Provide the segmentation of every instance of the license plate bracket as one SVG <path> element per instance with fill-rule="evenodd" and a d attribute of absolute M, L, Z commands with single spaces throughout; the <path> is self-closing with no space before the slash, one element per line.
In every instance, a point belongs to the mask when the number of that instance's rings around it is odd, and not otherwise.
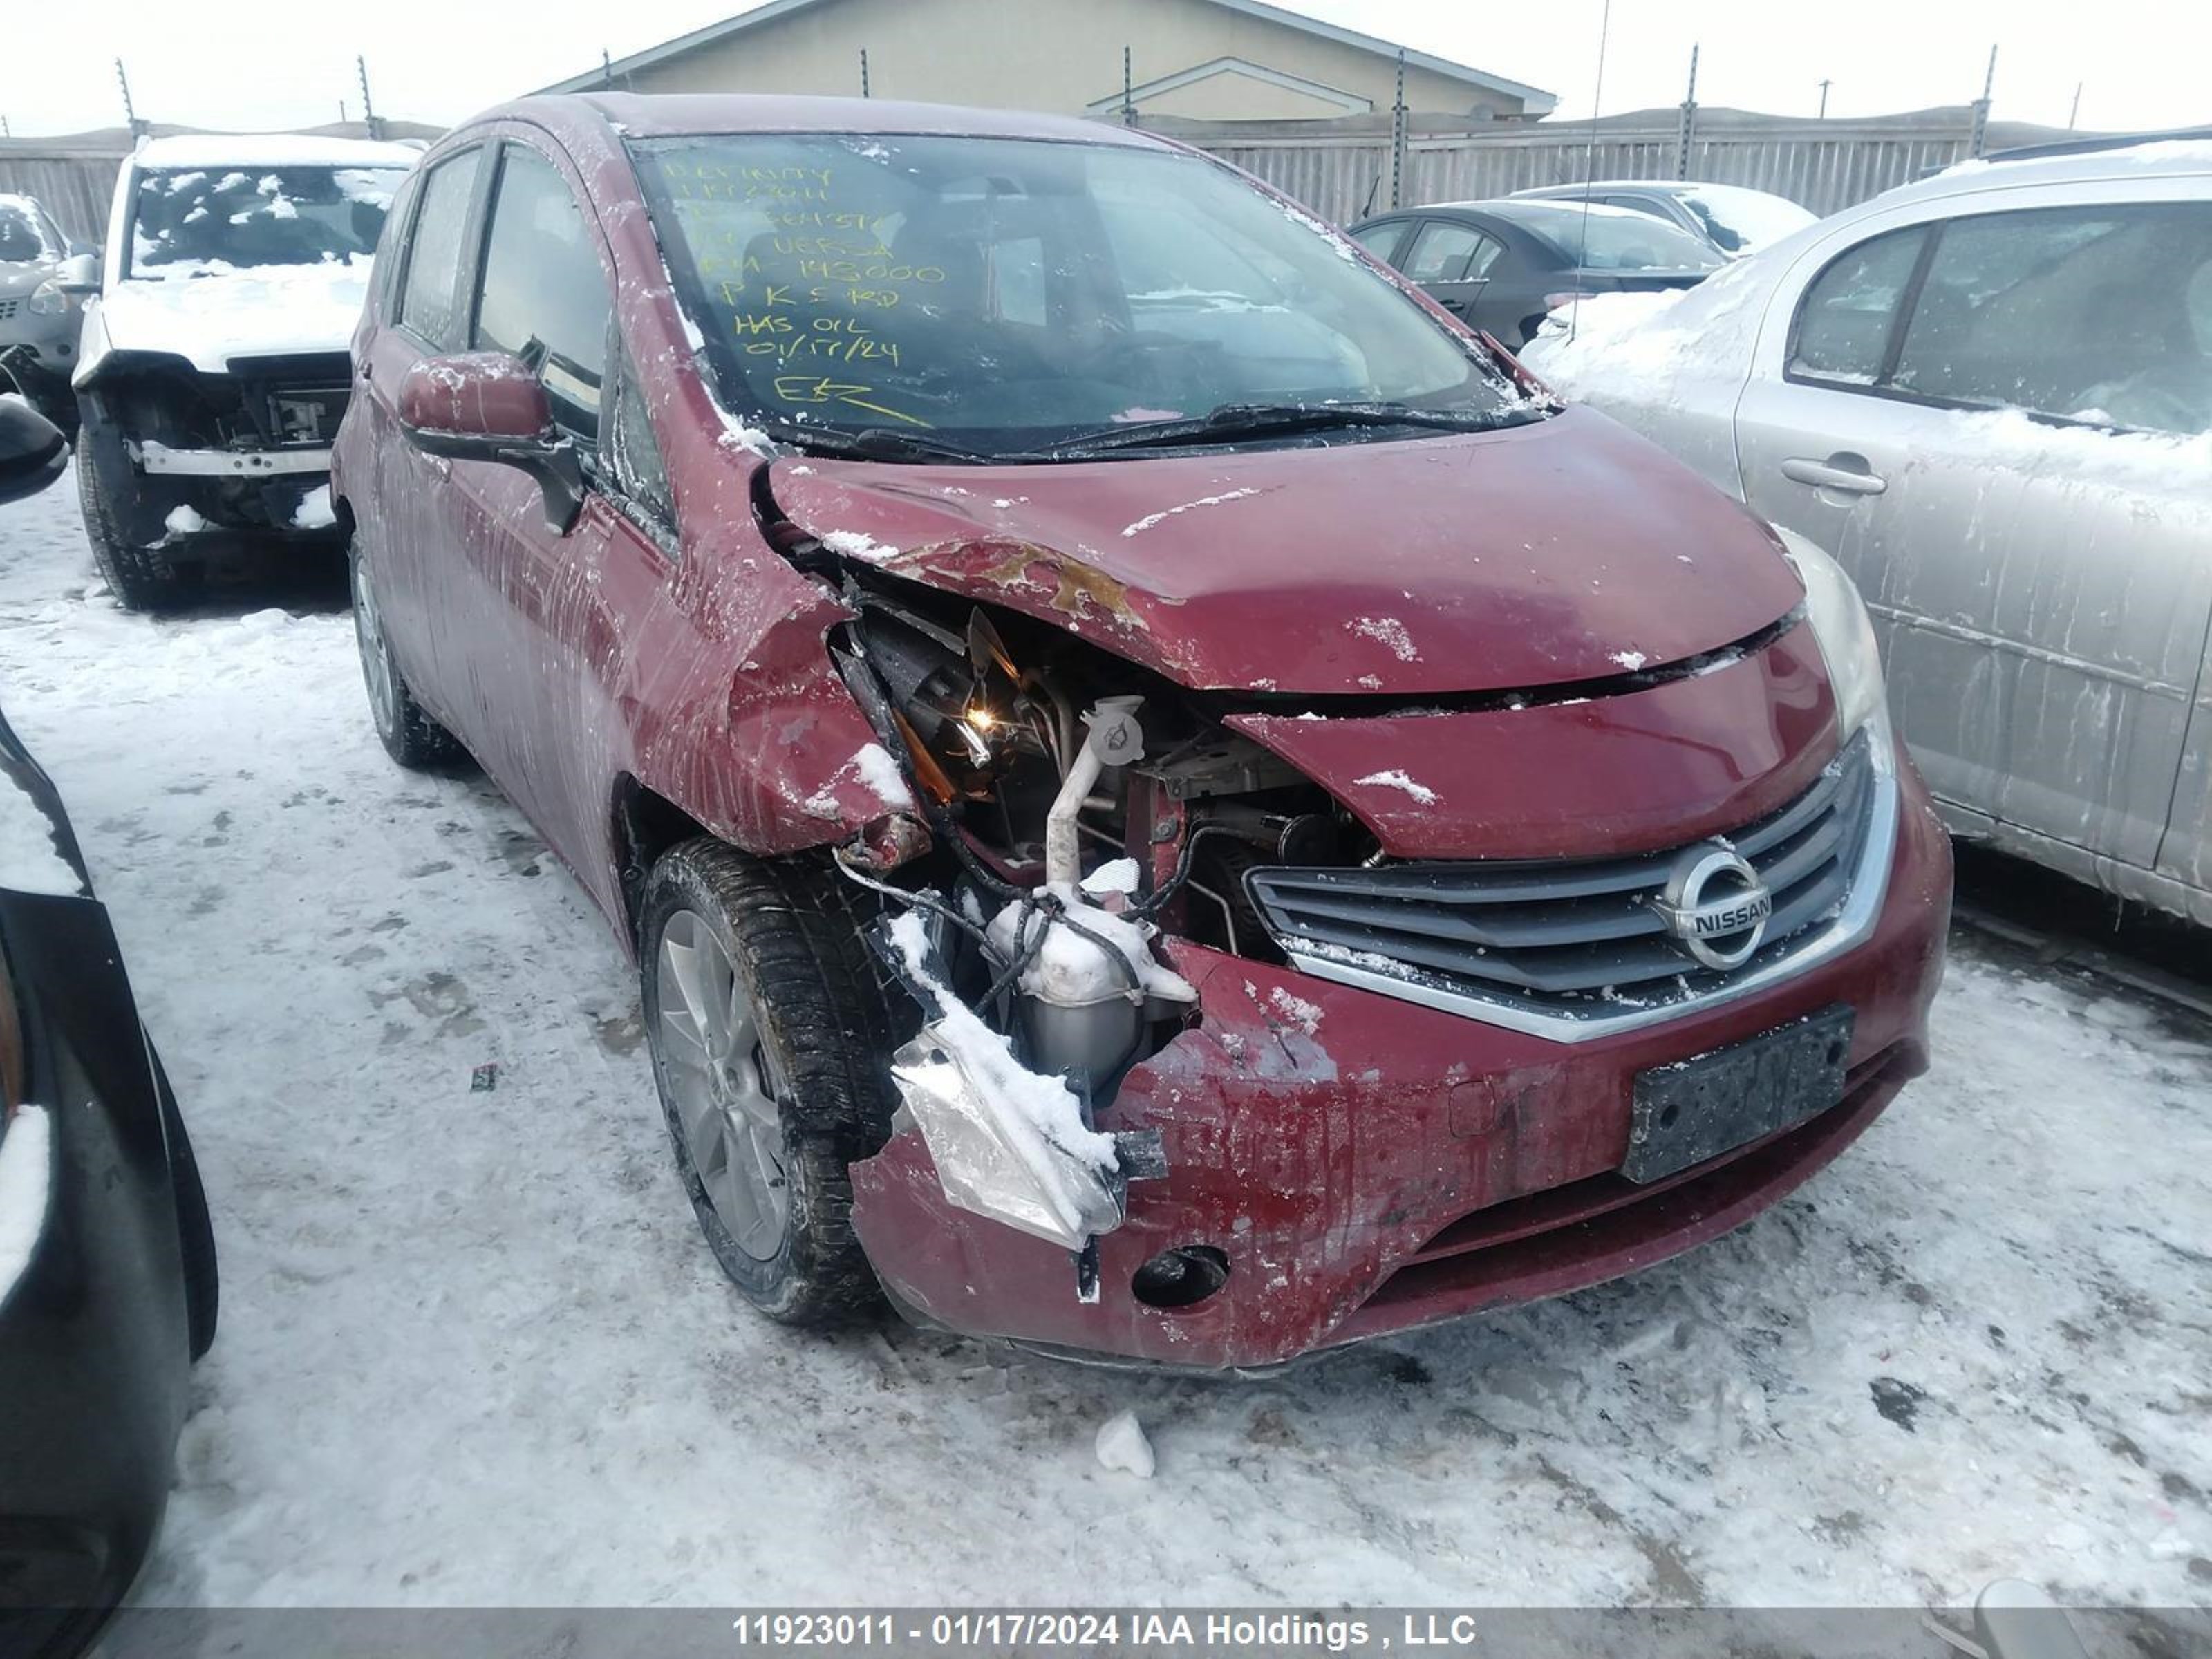
<path fill-rule="evenodd" d="M 1841 1102 L 1855 1019 L 1851 1007 L 1840 1004 L 1740 1042 L 1636 1075 L 1629 1148 L 1620 1172 L 1638 1184 L 1656 1181 L 1815 1115 Z"/>

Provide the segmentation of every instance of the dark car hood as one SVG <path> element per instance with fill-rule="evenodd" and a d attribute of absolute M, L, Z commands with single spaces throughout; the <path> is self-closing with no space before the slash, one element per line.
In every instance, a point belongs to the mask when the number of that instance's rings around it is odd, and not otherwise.
<path fill-rule="evenodd" d="M 1574 409 L 1531 426 L 1409 441 L 1001 468 L 779 459 L 771 483 L 784 512 L 809 532 L 898 575 L 1052 621 L 1192 687 L 1325 695 L 1500 690 L 1603 678 L 1696 655 L 1753 635 L 1799 603 L 1802 587 L 1764 526 L 1654 447 L 1590 410 Z"/>

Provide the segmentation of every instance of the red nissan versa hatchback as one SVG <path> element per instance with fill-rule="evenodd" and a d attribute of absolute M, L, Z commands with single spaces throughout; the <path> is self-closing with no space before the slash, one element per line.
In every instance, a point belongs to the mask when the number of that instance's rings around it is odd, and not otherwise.
<path fill-rule="evenodd" d="M 1060 118 L 823 99 L 589 96 L 523 100 L 466 123 L 424 155 L 390 216 L 335 459 L 366 678 L 380 735 L 405 765 L 472 755 L 542 830 L 636 952 L 654 1066 L 684 1185 L 728 1275 L 769 1315 L 818 1322 L 890 1301 L 911 1319 L 1066 1353 L 1194 1367 L 1246 1367 L 1597 1282 L 1735 1227 L 1835 1157 L 1920 1069 L 1948 914 L 1948 846 L 1890 727 L 1866 614 L 1838 570 L 1595 413 L 1568 407 L 1349 241 L 1231 168 L 1156 137 Z"/>

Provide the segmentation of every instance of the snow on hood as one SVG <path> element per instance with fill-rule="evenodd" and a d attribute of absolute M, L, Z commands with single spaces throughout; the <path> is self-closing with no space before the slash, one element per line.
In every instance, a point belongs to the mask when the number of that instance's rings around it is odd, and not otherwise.
<path fill-rule="evenodd" d="M 1662 665 L 1734 642 L 1768 625 L 1800 601 L 1802 588 L 1763 525 L 1652 446 L 1589 410 L 1571 410 L 1532 426 L 1422 440 L 1021 467 L 912 466 L 815 459 L 772 462 L 771 485 L 786 514 L 826 544 L 896 575 L 1035 615 L 1192 687 L 1283 693 L 1411 695 L 1516 689 L 1620 675 L 1626 653 Z"/>
<path fill-rule="evenodd" d="M 96 301 L 110 350 L 164 352 L 183 356 L 203 373 L 223 374 L 234 356 L 347 350 L 366 297 L 374 263 L 367 256 L 314 264 L 236 267 L 217 261 L 162 266 L 163 276 L 137 275 L 111 286 Z"/>
<path fill-rule="evenodd" d="M 1747 363 L 1762 313 L 1770 249 L 1736 261 L 1693 289 L 1594 295 L 1550 313 L 1537 336 L 1518 353 L 1523 365 L 1561 394 L 1575 399 L 1601 392 L 1607 399 L 1663 407 L 1674 402 L 1674 391 L 1682 379 L 1711 374 L 1717 365 Z"/>

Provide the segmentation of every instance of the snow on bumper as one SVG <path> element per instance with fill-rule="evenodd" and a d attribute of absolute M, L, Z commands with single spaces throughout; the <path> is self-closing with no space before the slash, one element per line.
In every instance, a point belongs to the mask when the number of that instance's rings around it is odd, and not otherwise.
<path fill-rule="evenodd" d="M 1098 1240 L 1099 1297 L 1085 1304 L 1071 1295 L 1067 1251 L 953 1206 L 919 1133 L 897 1132 L 878 1156 L 853 1166 L 854 1227 L 886 1288 L 908 1316 L 962 1332 L 1132 1362 L 1206 1369 L 1267 1366 L 1331 1346 L 1579 1288 L 1654 1263 L 1736 1226 L 1796 1187 L 1850 1143 L 1923 1066 L 1927 1008 L 1939 981 L 1948 919 L 1948 848 L 1917 778 L 1908 779 L 1888 894 L 1872 935 L 1858 948 L 1759 995 L 1602 1040 L 1567 1045 L 1184 944 L 1170 947 L 1176 967 L 1199 988 L 1200 1022 L 1128 1073 L 1099 1127 L 1159 1133 L 1166 1175 L 1132 1189 L 1125 1224 Z M 1844 1100 L 1820 1116 L 1668 1180 L 1637 1187 L 1618 1174 L 1627 1147 L 1634 1078 L 1642 1070 L 1723 1047 L 1842 1002 L 1856 1012 Z M 1196 1247 L 1219 1253 L 1230 1270 L 1218 1292 L 1181 1308 L 1139 1296 L 1140 1271 L 1160 1256 Z"/>

